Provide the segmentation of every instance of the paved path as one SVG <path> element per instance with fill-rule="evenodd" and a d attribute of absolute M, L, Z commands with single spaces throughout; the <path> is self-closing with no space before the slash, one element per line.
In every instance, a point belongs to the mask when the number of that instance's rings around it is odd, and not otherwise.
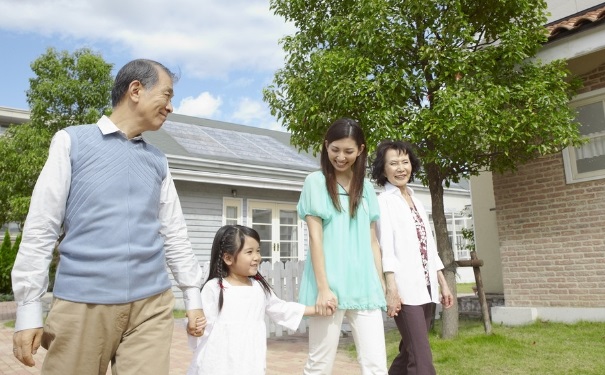
<path fill-rule="evenodd" d="M 267 375 L 301 374 L 307 356 L 308 342 L 307 334 L 296 334 L 268 339 L 267 368 Z M 12 355 L 12 341 L 13 329 L 5 327 L 3 322 L 0 322 L 0 374 L 7 375 L 17 375 L 40 374 L 40 370 L 46 351 L 41 348 L 35 356 L 36 366 L 32 368 L 23 365 Z M 175 324 L 171 350 L 171 364 L 170 375 L 184 374 L 190 362 L 192 354 L 187 344 L 187 337 L 182 320 L 175 320 Z M 349 337 L 341 339 L 341 348 L 338 352 L 334 368 L 333 375 L 353 375 L 360 374 L 359 366 L 355 360 L 351 358 L 344 348 L 353 339 Z M 0 318 L 9 316 L 10 312 L 4 311 L 9 307 L 0 307 Z M 108 370 L 107 375 L 112 373 Z"/>

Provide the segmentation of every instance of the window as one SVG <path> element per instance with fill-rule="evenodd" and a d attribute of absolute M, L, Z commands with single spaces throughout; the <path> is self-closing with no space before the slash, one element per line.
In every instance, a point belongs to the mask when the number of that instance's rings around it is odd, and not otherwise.
<path fill-rule="evenodd" d="M 248 208 L 248 225 L 256 230 L 259 234 L 261 238 L 261 255 L 264 261 L 268 261 L 272 263 L 280 261 L 297 260 L 303 259 L 304 253 L 302 240 L 300 241 L 299 231 L 302 227 L 298 218 L 295 204 L 258 201 L 249 201 Z"/>
<path fill-rule="evenodd" d="M 572 183 L 605 178 L 605 89 L 601 89 L 580 95 L 571 105 L 577 112 L 576 119 L 581 124 L 580 131 L 581 135 L 588 138 L 588 142 L 579 147 L 568 147 L 563 152 L 566 179 L 567 183 Z"/>
<path fill-rule="evenodd" d="M 242 199 L 236 198 L 223 198 L 223 225 L 240 225 L 243 223 L 242 212 Z"/>

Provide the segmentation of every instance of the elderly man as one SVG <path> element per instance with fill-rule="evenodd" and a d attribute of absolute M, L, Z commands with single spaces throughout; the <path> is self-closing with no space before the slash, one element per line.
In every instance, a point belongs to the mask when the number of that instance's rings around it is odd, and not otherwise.
<path fill-rule="evenodd" d="M 57 132 L 52 141 L 48 158 L 34 189 L 19 251 L 12 273 L 13 288 L 18 307 L 14 339 L 14 354 L 25 365 L 34 366 L 33 356 L 40 345 L 48 350 L 42 369 L 42 374 L 105 374 L 110 362 L 113 374 L 168 374 L 174 299 L 166 267 L 167 263 L 183 294 L 189 320 L 187 333 L 200 336 L 204 327 L 195 320 L 204 321 L 199 290 L 203 278 L 201 268 L 192 251 L 179 201 L 165 155 L 142 139 L 141 132 L 160 129 L 172 109 L 174 74 L 159 62 L 140 59 L 129 62 L 118 72 L 112 91 L 113 114 L 104 116 L 95 124 L 69 127 Z M 60 260 L 54 287 L 54 299 L 44 327 L 40 299 L 48 287 L 48 270 L 54 248 L 62 231 L 64 235 L 59 245 Z"/>

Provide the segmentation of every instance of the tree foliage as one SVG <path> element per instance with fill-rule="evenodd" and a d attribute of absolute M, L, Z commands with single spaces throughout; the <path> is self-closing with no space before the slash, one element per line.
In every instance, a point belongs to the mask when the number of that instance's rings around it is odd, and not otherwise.
<path fill-rule="evenodd" d="M 2 244 L 0 246 L 0 295 L 7 295 L 12 294 L 11 272 L 18 250 L 21 239 L 21 234 L 16 238 L 14 243 L 12 243 L 9 231 L 6 229 Z"/>
<path fill-rule="evenodd" d="M 295 34 L 283 38 L 281 42 L 286 53 L 285 67 L 276 72 L 273 83 L 264 90 L 264 97 L 276 117 L 291 131 L 293 143 L 303 149 L 318 151 L 325 131 L 333 120 L 344 115 L 359 120 L 366 133 L 370 150 L 384 138 L 405 139 L 417 145 L 424 167 L 419 176 L 431 190 L 433 217 L 440 256 L 446 266 L 446 278 L 455 294 L 455 261 L 448 236 L 443 204 L 443 186 L 486 170 L 501 171 L 514 170 L 519 164 L 580 142 L 578 127 L 567 104 L 576 87 L 562 60 L 545 64 L 533 58 L 546 40 L 546 2 L 542 0 L 503 1 L 499 0 L 338 0 L 271 0 L 271 9 L 297 27 Z M 445 312 L 444 337 L 451 337 L 457 333 L 457 308 Z"/>
<path fill-rule="evenodd" d="M 30 121 L 24 125 L 12 125 L 0 139 L 0 173 L 2 177 L 0 184 L 0 223 L 13 222 L 23 223 L 28 211 L 31 194 L 36 181 L 46 159 L 51 139 L 55 132 L 65 127 L 73 125 L 95 123 L 102 114 L 110 114 L 110 93 L 113 82 L 111 72 L 112 64 L 106 63 L 101 56 L 88 49 L 79 49 L 70 54 L 66 51 L 58 52 L 54 49 L 50 48 L 32 63 L 31 67 L 35 77 L 30 79 L 30 88 L 26 94 L 28 104 L 30 108 Z"/>

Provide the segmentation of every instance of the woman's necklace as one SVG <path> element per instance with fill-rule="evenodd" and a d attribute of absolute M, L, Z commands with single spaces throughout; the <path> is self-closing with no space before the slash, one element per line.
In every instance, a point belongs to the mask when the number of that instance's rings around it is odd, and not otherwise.
<path fill-rule="evenodd" d="M 347 180 L 345 177 L 339 178 L 337 176 L 337 184 L 340 185 L 347 194 L 349 193 L 350 184 L 351 182 L 351 178 L 348 178 Z M 346 179 L 346 183 L 345 180 L 345 178 Z"/>

